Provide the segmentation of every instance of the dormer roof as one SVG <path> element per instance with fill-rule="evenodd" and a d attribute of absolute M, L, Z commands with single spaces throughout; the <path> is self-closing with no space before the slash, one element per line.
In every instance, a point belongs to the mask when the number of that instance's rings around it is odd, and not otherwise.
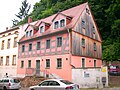
<path fill-rule="evenodd" d="M 52 23 L 56 17 L 60 14 L 68 18 L 68 19 L 72 19 L 74 17 L 66 15 L 61 12 L 58 12 L 52 20 Z"/>
<path fill-rule="evenodd" d="M 38 30 L 38 27 L 34 25 L 30 24 L 28 24 L 27 28 L 26 27 L 25 32 L 28 28 L 28 27 L 32 27 L 34 30 Z"/>

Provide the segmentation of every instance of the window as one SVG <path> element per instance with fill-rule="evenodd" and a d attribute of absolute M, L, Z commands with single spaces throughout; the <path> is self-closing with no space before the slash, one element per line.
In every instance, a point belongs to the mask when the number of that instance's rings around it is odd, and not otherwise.
<path fill-rule="evenodd" d="M 26 51 L 25 50 L 25 45 L 22 45 L 22 52 Z"/>
<path fill-rule="evenodd" d="M 5 49 L 4 48 L 4 41 L 3 39 L 2 44 L 1 50 Z"/>
<path fill-rule="evenodd" d="M 39 50 L 40 50 L 40 42 L 37 42 L 37 46 L 36 49 Z"/>
<path fill-rule="evenodd" d="M 13 55 L 12 65 L 16 65 L 16 55 Z"/>
<path fill-rule="evenodd" d="M 90 14 L 89 10 L 86 8 L 86 13 Z"/>
<path fill-rule="evenodd" d="M 82 38 L 82 46 L 85 47 L 85 40 L 86 39 Z"/>
<path fill-rule="evenodd" d="M 57 20 L 54 24 L 54 29 L 60 28 L 59 27 L 59 22 Z"/>
<path fill-rule="evenodd" d="M 11 48 L 10 47 L 10 41 L 12 40 L 8 39 L 7 49 Z"/>
<path fill-rule="evenodd" d="M 96 43 L 94 43 L 94 51 L 96 51 Z"/>
<path fill-rule="evenodd" d="M 15 37 L 14 40 L 14 47 L 17 47 L 17 37 Z"/>
<path fill-rule="evenodd" d="M 82 58 L 82 68 L 86 67 L 85 66 L 85 58 Z"/>
<path fill-rule="evenodd" d="M 26 35 L 27 38 L 29 36 L 29 32 L 27 30 Z"/>
<path fill-rule="evenodd" d="M 9 63 L 9 56 L 6 56 L 6 64 L 8 67 Z"/>
<path fill-rule="evenodd" d="M 31 68 L 31 60 L 28 60 L 28 68 Z"/>
<path fill-rule="evenodd" d="M 62 68 L 62 60 L 63 59 L 59 58 L 57 60 L 57 68 Z"/>
<path fill-rule="evenodd" d="M 21 61 L 21 68 L 24 68 L 24 61 Z"/>
<path fill-rule="evenodd" d="M 58 82 L 54 81 L 50 81 L 49 84 L 49 86 L 60 86 L 60 84 Z"/>
<path fill-rule="evenodd" d="M 65 20 L 63 19 L 61 20 L 60 21 L 60 27 L 64 27 L 65 25 Z"/>
<path fill-rule="evenodd" d="M 62 37 L 57 37 L 57 47 L 61 47 L 62 45 Z"/>
<path fill-rule="evenodd" d="M 32 51 L 32 44 L 29 44 L 29 51 Z"/>
<path fill-rule="evenodd" d="M 94 67 L 96 67 L 96 60 L 94 60 Z"/>
<path fill-rule="evenodd" d="M 50 59 L 46 59 L 46 68 L 50 68 Z"/>
<path fill-rule="evenodd" d="M 3 64 L 3 57 L 1 57 L 0 60 L 0 66 L 4 65 Z"/>
<path fill-rule="evenodd" d="M 43 33 L 44 31 L 44 26 L 41 26 L 40 29 L 40 33 Z"/>
<path fill-rule="evenodd" d="M 32 30 L 30 30 L 30 35 L 28 36 L 32 36 Z"/>
<path fill-rule="evenodd" d="M 50 40 L 46 40 L 46 49 L 50 48 Z"/>
<path fill-rule="evenodd" d="M 85 22 L 86 21 L 82 20 L 82 27 L 86 28 L 85 27 Z"/>

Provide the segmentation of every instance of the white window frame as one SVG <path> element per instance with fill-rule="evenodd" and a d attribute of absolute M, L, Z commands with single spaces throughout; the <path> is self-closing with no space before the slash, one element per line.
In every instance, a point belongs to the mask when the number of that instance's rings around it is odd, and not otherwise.
<path fill-rule="evenodd" d="M 59 21 L 58 22 L 58 28 L 57 29 L 59 28 L 63 28 L 61 27 L 60 26 L 60 21 L 64 19 L 65 20 L 65 24 L 64 28 L 66 25 L 66 18 L 66 17 L 59 20 L 54 21 L 52 25 L 53 25 L 53 30 L 56 30 L 55 28 L 55 24 L 54 26 L 55 22 Z"/>
<path fill-rule="evenodd" d="M 85 57 L 81 57 L 81 68 L 85 68 L 86 66 L 86 58 Z M 84 67 L 82 67 L 82 59 L 84 59 L 85 60 Z"/>
<path fill-rule="evenodd" d="M 42 25 L 40 26 L 39 27 L 39 33 L 44 33 L 45 31 L 45 27 L 46 26 Z M 43 27 L 43 32 L 41 32 L 41 27 Z"/>

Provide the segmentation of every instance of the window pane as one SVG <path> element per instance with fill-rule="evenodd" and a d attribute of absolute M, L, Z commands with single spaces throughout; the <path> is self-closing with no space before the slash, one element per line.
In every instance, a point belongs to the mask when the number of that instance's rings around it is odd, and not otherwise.
<path fill-rule="evenodd" d="M 27 30 L 26 35 L 27 38 L 29 33 L 29 32 Z"/>
<path fill-rule="evenodd" d="M 25 50 L 25 45 L 22 45 L 22 52 L 26 51 Z"/>
<path fill-rule="evenodd" d="M 85 66 L 85 60 L 86 59 L 82 58 L 82 68 L 86 67 Z"/>
<path fill-rule="evenodd" d="M 62 37 L 58 37 L 57 40 L 57 47 L 63 46 L 62 45 Z"/>
<path fill-rule="evenodd" d="M 40 42 L 37 42 L 37 50 L 40 50 Z"/>
<path fill-rule="evenodd" d="M 94 60 L 94 67 L 96 67 L 96 60 Z"/>
<path fill-rule="evenodd" d="M 59 58 L 57 60 L 57 68 L 61 68 L 62 66 L 62 60 L 63 59 Z"/>
<path fill-rule="evenodd" d="M 24 61 L 21 61 L 21 68 L 25 67 L 24 66 Z"/>
<path fill-rule="evenodd" d="M 16 55 L 13 55 L 12 65 L 16 65 Z"/>
<path fill-rule="evenodd" d="M 60 28 L 59 27 L 59 22 L 57 20 L 54 24 L 54 29 Z"/>
<path fill-rule="evenodd" d="M 46 68 L 50 68 L 50 59 L 46 59 Z"/>
<path fill-rule="evenodd" d="M 46 40 L 46 49 L 50 48 L 50 40 Z"/>
<path fill-rule="evenodd" d="M 30 36 L 32 36 L 32 29 L 30 32 Z"/>
<path fill-rule="evenodd" d="M 85 40 L 86 39 L 82 38 L 82 46 L 85 46 Z"/>
<path fill-rule="evenodd" d="M 31 60 L 29 60 L 28 63 L 28 68 L 31 68 Z"/>
<path fill-rule="evenodd" d="M 2 67 L 3 63 L 3 57 L 1 57 L 0 60 L 0 64 Z"/>
<path fill-rule="evenodd" d="M 29 51 L 32 51 L 32 44 L 29 44 Z"/>
<path fill-rule="evenodd" d="M 17 37 L 15 37 L 14 40 L 14 47 L 17 47 Z"/>
<path fill-rule="evenodd" d="M 2 44 L 1 50 L 5 49 L 4 48 L 4 41 L 3 39 Z"/>
<path fill-rule="evenodd" d="M 63 19 L 61 20 L 60 21 L 60 27 L 64 27 L 65 25 L 65 20 Z"/>
<path fill-rule="evenodd" d="M 44 27 L 42 25 L 40 28 L 40 33 L 43 33 L 44 31 Z"/>
<path fill-rule="evenodd" d="M 10 47 L 10 41 L 12 40 L 8 39 L 8 42 L 7 49 L 11 48 Z"/>
<path fill-rule="evenodd" d="M 94 50 L 96 50 L 96 43 L 94 43 Z"/>
<path fill-rule="evenodd" d="M 8 67 L 9 63 L 9 56 L 6 56 L 6 64 Z"/>

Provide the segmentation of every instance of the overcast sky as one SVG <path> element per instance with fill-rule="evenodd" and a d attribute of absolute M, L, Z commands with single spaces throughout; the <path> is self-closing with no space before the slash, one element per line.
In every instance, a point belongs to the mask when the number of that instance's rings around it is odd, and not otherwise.
<path fill-rule="evenodd" d="M 12 25 L 12 20 L 17 17 L 14 15 L 17 14 L 19 11 L 19 9 L 22 5 L 22 1 L 24 0 L 1 0 L 0 3 L 0 32 L 2 32 L 6 30 L 6 27 L 11 27 Z M 32 11 L 33 6 L 35 3 L 41 1 L 39 0 L 26 0 L 32 5 L 31 10 Z"/>

